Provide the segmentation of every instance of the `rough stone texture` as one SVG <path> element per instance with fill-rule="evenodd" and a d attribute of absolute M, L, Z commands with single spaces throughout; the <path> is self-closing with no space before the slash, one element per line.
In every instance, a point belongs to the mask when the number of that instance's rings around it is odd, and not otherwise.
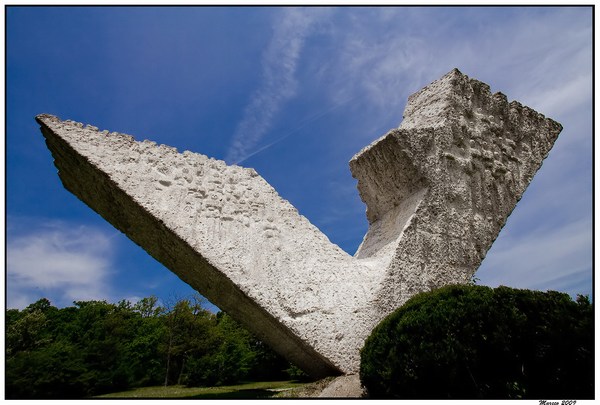
<path fill-rule="evenodd" d="M 363 387 L 358 374 L 354 374 L 350 375 L 343 375 L 336 378 L 319 393 L 317 397 L 324 398 L 356 398 L 365 397 L 367 394 L 365 388 Z"/>
<path fill-rule="evenodd" d="M 454 70 L 409 98 L 402 125 L 368 146 L 351 160 L 350 166 L 367 209 L 369 231 L 354 257 L 348 255 L 317 229 L 253 170 L 234 166 L 191 152 L 178 153 L 176 149 L 148 141 L 136 142 L 131 136 L 105 131 L 45 114 L 37 117 L 65 187 L 184 280 L 278 351 L 315 377 L 358 372 L 359 350 L 375 324 L 416 293 L 447 284 L 467 282 L 476 270 L 561 130 L 561 125 L 516 102 L 508 103 L 504 94 L 490 94 L 489 87 Z"/>
<path fill-rule="evenodd" d="M 316 377 L 356 370 L 359 360 L 358 349 L 371 329 L 375 318 L 371 303 L 381 274 L 356 260 L 331 242 L 253 170 L 234 166 L 191 152 L 179 153 L 173 148 L 147 141 L 137 142 L 130 136 L 102 131 L 47 115 L 38 117 L 64 186 L 181 278 L 239 321 L 279 352 Z"/>
<path fill-rule="evenodd" d="M 355 256 L 361 260 L 374 259 L 387 269 L 375 302 L 381 313 L 388 313 L 417 293 L 450 284 L 468 282 L 479 266 L 521 196 L 552 147 L 562 128 L 560 124 L 515 101 L 509 102 L 503 93 L 491 94 L 489 86 L 465 76 L 456 69 L 409 97 L 401 126 L 369 145 L 351 159 L 350 166 L 354 177 L 358 179 L 358 190 L 366 206 L 370 227 Z"/>
<path fill-rule="evenodd" d="M 293 388 L 289 389 L 283 390 L 274 395 L 272 398 L 276 399 L 283 398 L 311 398 L 318 397 L 322 391 L 328 387 L 337 377 L 330 376 L 322 379 Z"/>

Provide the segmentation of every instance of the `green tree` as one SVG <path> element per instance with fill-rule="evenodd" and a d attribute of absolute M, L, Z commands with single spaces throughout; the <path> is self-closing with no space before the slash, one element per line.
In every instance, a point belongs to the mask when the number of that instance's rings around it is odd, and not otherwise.
<path fill-rule="evenodd" d="M 10 319 L 7 319 L 6 344 L 6 352 L 8 359 L 19 352 L 29 352 L 47 343 L 49 338 L 45 332 L 48 321 L 46 315 L 40 310 L 35 309 L 33 310 L 27 310 L 20 314 L 12 313 Z"/>
<path fill-rule="evenodd" d="M 45 348 L 26 352 L 19 352 L 6 362 L 6 392 L 7 398 L 34 399 L 82 398 L 88 396 L 89 383 L 80 377 L 87 371 L 83 363 L 80 352 L 77 347 L 64 341 L 59 341 L 48 344 Z"/>
<path fill-rule="evenodd" d="M 6 315 L 6 390 L 8 398 L 82 398 L 126 389 L 130 387 L 164 384 L 185 384 L 191 386 L 224 384 L 256 379 L 271 379 L 288 377 L 284 370 L 294 368 L 223 312 L 214 315 L 205 309 L 205 300 L 199 296 L 191 296 L 160 308 L 156 297 L 144 298 L 134 304 L 124 300 L 114 304 L 103 301 L 76 301 L 73 306 L 57 309 L 46 299 L 40 299 L 23 310 L 7 310 Z"/>
<path fill-rule="evenodd" d="M 173 384 L 180 384 L 185 381 L 186 363 L 193 357 L 203 357 L 211 351 L 215 344 L 215 340 L 213 331 L 214 325 L 214 315 L 203 308 L 204 299 L 198 296 L 177 301 L 171 310 L 166 313 L 164 317 L 166 331 L 164 347 L 166 360 L 164 385 Z"/>
<path fill-rule="evenodd" d="M 133 306 L 133 310 L 138 313 L 144 318 L 148 318 L 155 317 L 159 316 L 164 310 L 163 308 L 157 305 L 159 299 L 155 296 L 149 296 L 151 297 L 142 298 Z"/>

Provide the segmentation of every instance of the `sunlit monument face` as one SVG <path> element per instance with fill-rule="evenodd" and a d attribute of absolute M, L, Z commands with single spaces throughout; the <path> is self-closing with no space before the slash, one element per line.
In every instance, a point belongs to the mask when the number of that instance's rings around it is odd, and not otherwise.
<path fill-rule="evenodd" d="M 65 187 L 181 278 L 287 358 L 315 377 L 359 371 L 359 349 L 376 324 L 414 294 L 449 284 L 469 282 L 562 129 L 561 125 L 514 101 L 509 103 L 502 93 L 491 94 L 489 86 L 466 76 L 456 69 L 409 97 L 402 124 L 355 155 L 349 163 L 365 205 L 369 228 L 356 254 L 352 257 L 330 241 L 252 169 L 232 166 L 193 152 L 178 153 L 176 149 L 148 141 L 138 142 L 130 136 L 106 131 L 44 114 L 37 117 Z"/>

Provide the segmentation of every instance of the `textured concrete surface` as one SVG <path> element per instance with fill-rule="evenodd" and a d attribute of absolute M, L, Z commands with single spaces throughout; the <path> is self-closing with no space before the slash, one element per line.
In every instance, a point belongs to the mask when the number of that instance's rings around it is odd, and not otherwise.
<path fill-rule="evenodd" d="M 358 372 L 360 347 L 375 325 L 414 294 L 447 284 L 467 282 L 476 270 L 560 132 L 561 125 L 498 93 L 491 94 L 488 86 L 454 70 L 409 98 L 402 124 L 358 153 L 349 163 L 354 177 L 358 179 L 358 190 L 367 207 L 369 230 L 354 257 L 343 251 L 301 215 L 253 170 L 231 165 L 204 156 L 147 141 L 137 142 L 131 137 L 43 114 L 37 117 L 64 186 L 159 261 L 282 354 L 315 377 Z"/>
<path fill-rule="evenodd" d="M 361 382 L 358 374 L 353 374 L 351 375 L 343 375 L 336 378 L 321 391 L 317 396 L 321 398 L 357 398 L 366 397 L 367 393 Z"/>
<path fill-rule="evenodd" d="M 391 131 L 364 149 L 351 159 L 350 166 L 354 177 L 358 179 L 358 190 L 366 206 L 370 227 L 355 256 L 360 260 L 379 260 L 379 267 L 387 268 L 375 301 L 380 313 L 388 313 L 417 293 L 450 284 L 468 282 L 477 269 L 562 129 L 560 124 L 515 101 L 509 103 L 502 93 L 491 94 L 489 86 L 455 70 L 409 97 L 401 127 Z"/>

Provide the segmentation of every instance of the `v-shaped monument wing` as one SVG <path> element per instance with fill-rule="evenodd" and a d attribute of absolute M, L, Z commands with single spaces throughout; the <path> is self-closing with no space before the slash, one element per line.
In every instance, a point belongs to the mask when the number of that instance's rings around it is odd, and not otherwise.
<path fill-rule="evenodd" d="M 350 256 L 326 237 L 252 169 L 232 166 L 193 152 L 178 153 L 176 149 L 148 141 L 138 142 L 128 135 L 105 131 L 48 115 L 36 116 L 64 186 L 145 250 L 281 354 L 315 377 L 359 371 L 359 350 L 375 325 L 414 294 L 448 284 L 468 283 L 562 129 L 561 125 L 514 101 L 510 103 L 502 93 L 491 94 L 489 87 L 454 70 L 410 97 L 401 125 L 358 153 L 349 163 L 366 207 L 369 229 L 355 256 Z"/>

